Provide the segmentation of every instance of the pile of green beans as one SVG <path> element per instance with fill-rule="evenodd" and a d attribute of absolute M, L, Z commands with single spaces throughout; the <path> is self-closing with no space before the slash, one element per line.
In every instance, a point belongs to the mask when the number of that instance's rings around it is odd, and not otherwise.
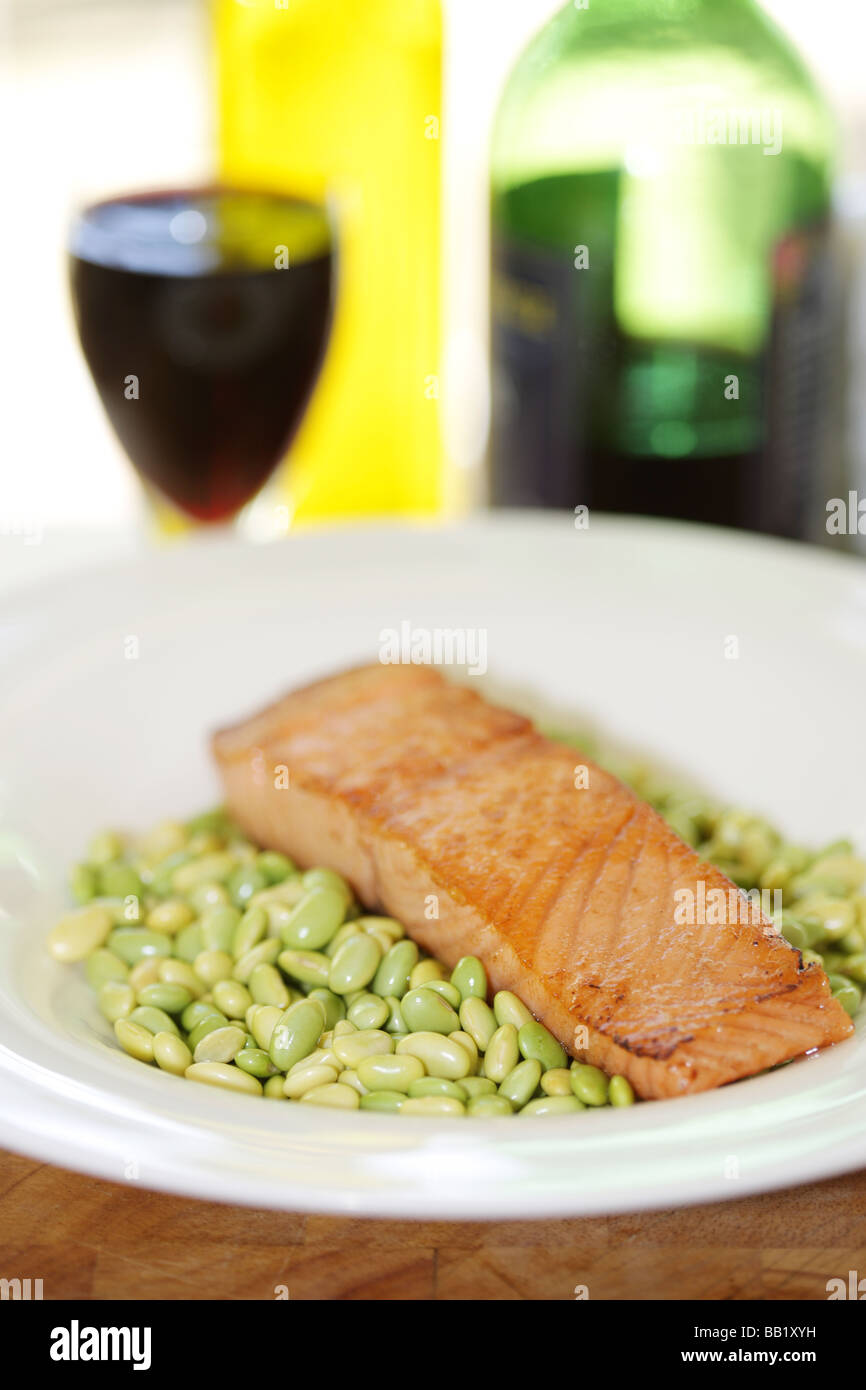
<path fill-rule="evenodd" d="M 47 940 L 55 960 L 82 963 L 101 1010 L 125 1053 L 174 1075 L 234 1091 L 313 1105 L 437 1116 L 555 1115 L 635 1102 L 628 1080 L 571 1060 L 557 1041 L 514 994 L 501 990 L 490 1000 L 482 961 L 465 956 L 450 974 L 439 961 L 422 953 L 394 918 L 365 915 L 345 880 L 326 867 L 301 872 L 286 856 L 250 843 L 221 809 L 184 822 L 166 821 L 135 842 L 109 831 L 93 839 L 85 860 L 71 871 L 71 888 L 80 906 L 61 919 Z"/>
<path fill-rule="evenodd" d="M 856 854 L 850 840 L 840 839 L 814 851 L 788 841 L 764 818 L 737 807 L 727 807 L 668 780 L 646 763 L 615 757 L 590 734 L 553 731 L 549 735 L 579 749 L 616 775 L 659 812 L 678 835 L 744 890 L 764 889 L 781 891 L 781 907 L 774 915 L 778 928 L 792 946 L 801 951 L 804 961 L 818 962 L 827 973 L 833 994 L 852 1017 L 859 1009 L 866 980 L 866 861 Z"/>

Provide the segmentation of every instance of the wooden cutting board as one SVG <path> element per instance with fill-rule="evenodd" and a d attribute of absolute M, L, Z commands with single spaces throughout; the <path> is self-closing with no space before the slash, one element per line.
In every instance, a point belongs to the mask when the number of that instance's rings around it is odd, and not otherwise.
<path fill-rule="evenodd" d="M 576 1289 L 586 1289 L 590 1299 L 827 1299 L 827 1281 L 856 1269 L 866 1276 L 866 1171 L 813 1185 L 735 1201 L 646 1214 L 554 1221 L 474 1223 L 377 1221 L 273 1212 L 192 1200 L 93 1179 L 0 1151 L 0 1277 L 42 1278 L 44 1298 L 198 1299 L 405 1300 L 574 1300 Z"/>

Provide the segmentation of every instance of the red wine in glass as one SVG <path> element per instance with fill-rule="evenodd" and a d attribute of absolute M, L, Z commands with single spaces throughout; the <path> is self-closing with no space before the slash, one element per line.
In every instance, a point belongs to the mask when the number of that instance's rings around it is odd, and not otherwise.
<path fill-rule="evenodd" d="M 70 238 L 70 274 L 75 317 L 84 354 L 113 427 L 139 474 L 182 512 L 201 522 L 226 522 L 254 497 L 280 462 L 301 419 L 322 360 L 331 318 L 333 256 L 329 222 L 323 207 L 277 194 L 216 189 L 149 193 L 117 198 L 91 206 L 74 221 Z"/>

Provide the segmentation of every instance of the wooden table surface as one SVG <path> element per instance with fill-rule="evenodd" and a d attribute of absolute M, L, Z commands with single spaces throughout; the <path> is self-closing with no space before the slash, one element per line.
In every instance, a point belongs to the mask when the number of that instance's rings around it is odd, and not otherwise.
<path fill-rule="evenodd" d="M 87 1177 L 0 1151 L 0 1277 L 42 1278 L 44 1298 L 273 1299 L 282 1288 L 294 1300 L 374 1299 L 379 1300 L 498 1299 L 573 1300 L 576 1285 L 586 1286 L 590 1299 L 826 1299 L 827 1279 L 866 1271 L 866 1171 L 796 1189 L 705 1206 L 607 1218 L 483 1223 L 376 1221 L 272 1212 L 180 1198 Z"/>

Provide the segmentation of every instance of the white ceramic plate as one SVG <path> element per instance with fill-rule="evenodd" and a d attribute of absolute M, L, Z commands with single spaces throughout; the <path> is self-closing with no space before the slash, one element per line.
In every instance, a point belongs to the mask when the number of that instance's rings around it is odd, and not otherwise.
<path fill-rule="evenodd" d="M 866 831 L 864 701 L 866 690 L 866 572 L 860 562 L 794 546 L 676 525 L 594 519 L 588 531 L 576 531 L 569 516 L 484 520 L 455 529 L 363 528 L 304 534 L 262 549 L 211 539 L 34 589 L 0 607 L 0 705 L 3 916 L 0 920 L 0 1144 L 70 1168 L 197 1196 L 290 1209 L 450 1218 L 524 1217 L 605 1212 L 729 1197 L 828 1175 L 866 1163 L 866 1045 L 862 1034 L 827 1053 L 709 1095 L 557 1119 L 443 1122 L 331 1111 L 236 1097 L 154 1072 L 118 1052 L 78 973 L 52 963 L 42 939 L 65 901 L 64 871 L 94 827 L 115 823 L 137 828 L 167 815 L 194 812 L 217 796 L 205 734 L 295 683 L 377 654 L 383 628 L 484 629 L 491 681 L 594 720 L 603 730 L 690 773 L 709 790 L 765 812 L 806 842 Z"/>

